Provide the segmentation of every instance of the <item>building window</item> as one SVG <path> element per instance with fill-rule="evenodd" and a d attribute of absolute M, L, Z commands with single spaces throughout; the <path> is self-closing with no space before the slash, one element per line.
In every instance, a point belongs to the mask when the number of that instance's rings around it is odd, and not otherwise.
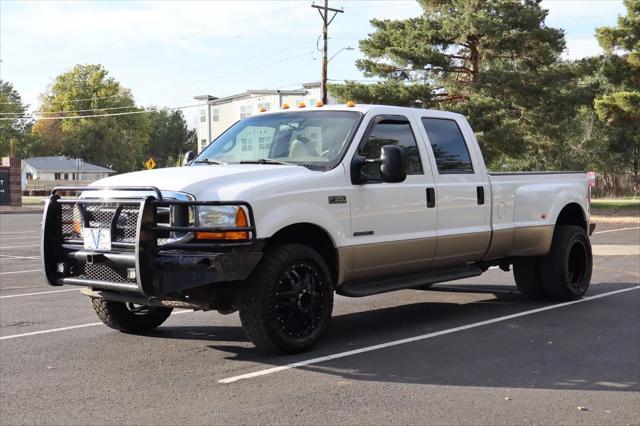
<path fill-rule="evenodd" d="M 316 104 L 316 99 L 314 98 L 310 98 L 309 102 L 309 106 L 315 106 Z"/>
<path fill-rule="evenodd" d="M 206 110 L 202 109 L 200 111 L 200 122 L 206 122 L 207 118 L 207 114 Z"/>
<path fill-rule="evenodd" d="M 54 180 L 61 180 L 61 173 L 54 173 Z"/>
<path fill-rule="evenodd" d="M 64 180 L 69 180 L 69 176 L 68 173 L 64 173 Z"/>
<path fill-rule="evenodd" d="M 206 147 L 207 143 L 207 139 L 201 139 L 200 144 L 200 150 L 204 149 Z"/>
<path fill-rule="evenodd" d="M 267 111 L 270 110 L 270 103 L 268 102 L 264 102 L 266 103 L 259 103 L 258 106 L 258 110 L 262 110 L 263 109 Z"/>
<path fill-rule="evenodd" d="M 268 143 L 270 138 L 268 138 L 264 136 L 260 136 L 258 139 L 258 146 L 259 150 L 266 150 L 268 147 Z"/>
<path fill-rule="evenodd" d="M 250 116 L 251 114 L 251 106 L 247 105 L 245 106 L 241 106 L 240 109 L 240 119 L 242 119 Z"/>
<path fill-rule="evenodd" d="M 217 108 L 212 110 L 212 121 L 216 122 L 219 121 L 219 110 Z"/>
<path fill-rule="evenodd" d="M 241 141 L 241 151 L 245 152 L 250 151 L 251 151 L 251 148 L 250 139 L 246 138 L 242 138 Z"/>

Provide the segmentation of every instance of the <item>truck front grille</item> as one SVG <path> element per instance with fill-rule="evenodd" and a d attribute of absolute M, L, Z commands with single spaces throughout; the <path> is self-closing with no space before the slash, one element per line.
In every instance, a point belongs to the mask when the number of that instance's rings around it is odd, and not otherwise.
<path fill-rule="evenodd" d="M 78 278 L 111 282 L 128 283 L 136 283 L 135 279 L 131 280 L 127 278 L 127 266 L 118 265 L 113 263 L 95 263 L 93 264 L 83 264 L 78 266 L 77 275 Z"/>
<path fill-rule="evenodd" d="M 111 229 L 115 225 L 115 242 L 134 242 L 136 237 L 136 233 L 139 210 L 138 204 L 128 205 L 109 203 L 103 203 L 99 204 L 88 205 L 76 204 L 65 204 L 61 205 L 62 211 L 62 235 L 65 240 L 82 240 L 82 230 L 86 224 L 89 228 L 100 228 Z"/>

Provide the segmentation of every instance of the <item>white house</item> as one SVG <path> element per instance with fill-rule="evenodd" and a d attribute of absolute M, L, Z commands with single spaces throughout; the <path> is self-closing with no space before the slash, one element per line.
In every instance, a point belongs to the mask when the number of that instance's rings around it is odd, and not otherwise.
<path fill-rule="evenodd" d="M 49 190 L 55 186 L 70 185 L 84 185 L 113 174 L 115 171 L 111 169 L 86 162 L 81 159 L 77 159 L 64 156 L 55 156 L 51 157 L 33 157 L 22 160 L 22 190 Z"/>
<path fill-rule="evenodd" d="M 320 82 L 303 84 L 302 89 L 290 90 L 249 90 L 243 93 L 220 98 L 209 95 L 194 96 L 198 103 L 198 123 L 197 127 L 198 141 L 198 152 L 202 151 L 210 142 L 237 121 L 260 111 L 279 109 L 283 104 L 287 104 L 294 109 L 300 102 L 304 102 L 307 106 L 312 106 L 322 99 Z M 336 99 L 329 95 L 329 103 L 335 103 Z"/>

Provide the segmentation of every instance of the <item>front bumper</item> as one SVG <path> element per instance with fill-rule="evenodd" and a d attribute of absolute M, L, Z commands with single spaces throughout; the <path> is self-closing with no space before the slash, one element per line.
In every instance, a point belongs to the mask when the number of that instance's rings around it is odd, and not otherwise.
<path fill-rule="evenodd" d="M 65 284 L 87 286 L 94 289 L 132 293 L 150 297 L 159 297 L 214 283 L 240 281 L 246 278 L 262 257 L 262 243 L 256 240 L 253 213 L 250 205 L 245 202 L 213 202 L 164 199 L 157 188 L 112 188 L 118 191 L 144 191 L 155 194 L 138 198 L 95 198 L 77 199 L 61 198 L 58 194 L 64 190 L 83 191 L 104 190 L 105 188 L 90 187 L 86 188 L 56 188 L 46 203 L 43 217 L 41 249 L 43 268 L 49 285 L 58 286 Z M 179 226 L 159 222 L 158 210 L 175 207 L 187 209 L 198 205 L 237 205 L 246 210 L 249 220 L 248 226 L 222 229 L 209 227 Z M 86 227 L 101 227 L 110 229 L 112 241 L 110 250 L 86 250 L 82 238 L 82 229 Z M 204 242 L 194 241 L 184 237 L 196 232 L 248 231 L 248 240 Z M 167 241 L 162 239 L 177 234 L 184 236 Z"/>

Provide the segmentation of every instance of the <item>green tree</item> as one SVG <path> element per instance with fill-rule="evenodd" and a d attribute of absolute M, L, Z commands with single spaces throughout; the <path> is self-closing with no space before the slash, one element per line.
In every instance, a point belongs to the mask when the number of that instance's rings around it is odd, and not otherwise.
<path fill-rule="evenodd" d="M 145 113 L 123 115 L 107 117 L 90 117 L 96 115 L 127 113 L 139 111 L 129 90 L 124 88 L 114 78 L 110 77 L 106 69 L 101 65 L 75 65 L 72 70 L 58 76 L 44 95 L 41 110 L 41 117 L 34 126 L 34 132 L 42 141 L 41 150 L 50 155 L 67 155 L 80 158 L 90 162 L 111 167 L 117 171 L 122 172 L 140 169 L 143 161 L 149 134 L 149 123 Z"/>
<path fill-rule="evenodd" d="M 601 46 L 606 51 L 601 73 L 607 83 L 606 92 L 595 101 L 595 110 L 598 116 L 610 129 L 608 141 L 613 149 L 620 153 L 617 173 L 629 171 L 633 172 L 636 193 L 639 189 L 640 157 L 640 0 L 625 0 L 627 15 L 618 17 L 617 27 L 601 27 L 596 30 L 596 36 Z"/>
<path fill-rule="evenodd" d="M 0 80 L 0 157 L 11 154 L 17 156 L 20 152 L 20 148 L 26 141 L 31 121 L 23 117 L 26 111 L 26 109 L 19 94 L 13 87 L 11 83 Z"/>
<path fill-rule="evenodd" d="M 173 111 L 161 110 L 148 113 L 150 127 L 149 142 L 146 152 L 146 157 L 153 157 L 160 167 L 175 166 L 182 153 L 194 149 L 197 138 L 196 131 L 188 127 L 183 114 L 180 110 Z"/>
<path fill-rule="evenodd" d="M 565 44 L 563 31 L 545 26 L 547 11 L 541 8 L 537 0 L 418 0 L 424 12 L 421 16 L 403 20 L 372 20 L 375 31 L 359 44 L 366 57 L 355 63 L 367 77 L 376 77 L 384 80 L 374 84 L 348 82 L 344 85 L 332 85 L 330 90 L 342 100 L 352 99 L 360 101 L 411 106 L 418 100 L 425 106 L 457 111 L 466 115 L 474 128 L 488 163 L 500 168 L 504 164 L 512 165 L 517 157 L 519 168 L 539 167 L 544 153 L 553 147 L 555 138 L 564 121 L 574 116 L 578 108 L 593 96 L 591 88 L 575 86 L 588 63 L 567 64 L 559 60 Z"/>

